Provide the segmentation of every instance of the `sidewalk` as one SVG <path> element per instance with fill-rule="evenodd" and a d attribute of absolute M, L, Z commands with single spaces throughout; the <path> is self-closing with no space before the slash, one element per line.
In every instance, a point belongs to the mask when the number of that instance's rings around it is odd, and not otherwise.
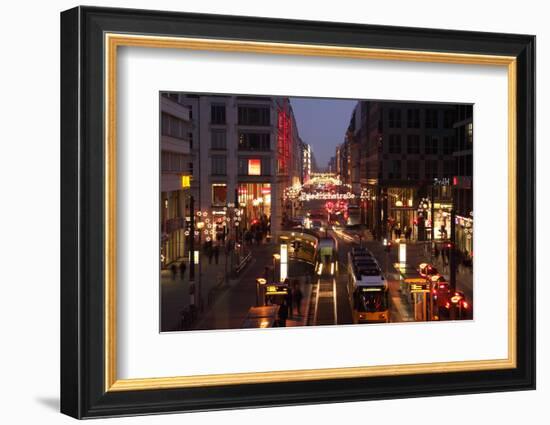
<path fill-rule="evenodd" d="M 286 327 L 308 326 L 307 320 L 309 311 L 310 301 L 313 283 L 307 284 L 306 276 L 299 276 L 294 278 L 299 280 L 299 286 L 303 296 L 302 300 L 300 304 L 300 314 L 298 314 L 298 310 L 296 306 L 293 306 L 293 311 L 292 318 L 290 315 L 286 322 Z"/>
<path fill-rule="evenodd" d="M 395 307 L 395 313 L 399 314 L 405 322 L 412 317 L 412 312 L 410 303 L 404 297 L 400 302 L 396 295 L 400 294 L 399 289 L 399 274 L 393 269 L 392 265 L 398 261 L 398 249 L 394 246 L 389 254 L 385 252 L 381 242 L 368 242 L 366 245 L 373 253 L 378 260 L 386 275 L 390 284 L 390 288 Z M 407 241 L 407 265 L 417 270 L 420 263 L 424 262 L 433 264 L 448 282 L 450 280 L 449 271 L 449 266 L 444 264 L 441 257 L 432 259 L 429 251 L 425 242 Z M 463 291 L 466 299 L 474 309 L 475 305 L 473 298 L 473 270 L 460 264 L 457 268 L 456 282 L 457 290 Z M 386 262 L 390 266 L 386 268 Z"/>
<path fill-rule="evenodd" d="M 256 305 L 256 278 L 264 274 L 266 264 L 271 264 L 272 260 L 272 254 L 276 248 L 273 244 L 263 244 L 254 246 L 254 252 L 251 261 L 237 279 L 229 281 L 224 291 L 212 304 L 209 309 L 205 311 L 203 316 L 191 327 L 196 330 L 240 328 L 250 307 Z"/>
<path fill-rule="evenodd" d="M 466 298 L 473 306 L 473 268 L 465 266 L 459 263 L 457 266 L 456 277 L 456 289 L 460 291 L 464 292 Z M 450 268 L 449 264 L 445 264 L 442 256 L 431 258 L 430 254 L 426 252 L 422 246 L 421 253 L 421 257 L 423 261 L 432 263 L 445 278 L 448 281 L 450 281 Z M 420 246 L 422 244 L 416 244 Z"/>
<path fill-rule="evenodd" d="M 189 293 L 189 265 L 186 261 L 187 266 L 183 280 L 179 272 L 179 267 L 181 260 L 176 263 L 178 271 L 174 280 L 172 273 L 169 269 L 161 270 L 160 282 L 161 298 L 161 327 L 162 331 L 168 331 L 181 330 L 182 311 L 191 304 L 191 297 Z M 198 302 L 199 280 L 200 278 L 200 291 L 203 302 L 203 313 L 208 304 L 209 294 L 217 287 L 223 286 L 225 273 L 225 266 L 226 257 L 224 253 L 220 254 L 217 265 L 213 257 L 211 265 L 207 255 L 201 253 L 198 265 L 195 265 L 195 287 L 196 291 L 195 302 Z"/>

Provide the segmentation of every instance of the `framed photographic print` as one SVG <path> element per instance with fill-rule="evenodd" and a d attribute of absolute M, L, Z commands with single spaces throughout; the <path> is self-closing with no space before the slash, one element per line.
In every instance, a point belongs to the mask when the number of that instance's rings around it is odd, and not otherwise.
<path fill-rule="evenodd" d="M 535 385 L 535 243 L 534 36 L 121 9 L 78 7 L 61 13 L 61 161 L 62 165 L 61 412 L 79 418 L 533 389 Z"/>

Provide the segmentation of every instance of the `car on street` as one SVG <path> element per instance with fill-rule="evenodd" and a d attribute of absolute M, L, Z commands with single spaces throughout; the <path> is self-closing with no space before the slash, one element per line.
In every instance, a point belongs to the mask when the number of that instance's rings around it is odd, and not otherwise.
<path fill-rule="evenodd" d="M 428 278 L 435 275 L 438 275 L 438 271 L 432 264 L 426 263 L 421 263 L 418 268 L 418 271 L 421 276 L 425 278 Z"/>
<path fill-rule="evenodd" d="M 446 281 L 444 277 L 440 275 L 435 275 L 431 277 L 431 293 L 434 300 L 437 306 L 441 308 L 446 306 L 447 302 L 449 302 L 450 294 L 450 284 Z"/>

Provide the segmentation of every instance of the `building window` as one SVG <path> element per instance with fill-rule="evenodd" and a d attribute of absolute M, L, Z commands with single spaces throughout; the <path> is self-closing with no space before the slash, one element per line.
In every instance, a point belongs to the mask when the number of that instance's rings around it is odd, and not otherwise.
<path fill-rule="evenodd" d="M 444 128 L 449 129 L 451 129 L 453 126 L 455 119 L 455 111 L 453 110 L 445 110 L 444 113 Z"/>
<path fill-rule="evenodd" d="M 238 106 L 238 125 L 270 126 L 270 107 L 254 107 Z"/>
<path fill-rule="evenodd" d="M 472 144 L 473 142 L 473 124 L 471 123 L 470 122 L 467 126 L 467 140 L 469 144 Z"/>
<path fill-rule="evenodd" d="M 271 175 L 270 158 L 239 158 L 238 163 L 238 174 L 244 176 L 267 176 Z"/>
<path fill-rule="evenodd" d="M 162 135 L 182 139 L 184 139 L 185 132 L 186 128 L 186 124 L 184 120 L 163 112 L 161 116 L 161 131 Z"/>
<path fill-rule="evenodd" d="M 438 138 L 434 136 L 426 136 L 425 139 L 425 153 L 428 154 L 434 155 L 438 154 Z"/>
<path fill-rule="evenodd" d="M 420 111 L 417 109 L 409 109 L 407 112 L 407 127 L 410 128 L 420 128 Z"/>
<path fill-rule="evenodd" d="M 238 148 L 239 150 L 260 151 L 270 151 L 270 133 L 261 133 L 239 132 L 239 143 Z"/>
<path fill-rule="evenodd" d="M 443 138 L 443 147 L 442 145 L 444 155 L 451 155 L 454 151 L 454 146 L 455 138 L 446 136 L 444 137 Z"/>
<path fill-rule="evenodd" d="M 224 130 L 212 130 L 211 133 L 211 149 L 225 150 L 226 148 L 226 131 Z"/>
<path fill-rule="evenodd" d="M 391 108 L 389 110 L 389 127 L 392 128 L 401 128 L 401 109 Z"/>
<path fill-rule="evenodd" d="M 169 92 L 171 93 L 164 93 L 165 97 L 166 97 L 174 101 L 179 103 L 179 95 L 177 93 L 173 93 Z"/>
<path fill-rule="evenodd" d="M 426 160 L 425 163 L 425 178 L 428 179 L 433 179 L 438 177 L 438 161 L 434 160 Z"/>
<path fill-rule="evenodd" d="M 389 138 L 389 153 L 396 154 L 400 154 L 401 152 L 401 136 L 399 135 L 390 135 Z"/>
<path fill-rule="evenodd" d="M 170 165 L 170 163 L 169 152 L 161 152 L 161 171 L 169 171 Z"/>
<path fill-rule="evenodd" d="M 185 165 L 186 165 L 185 160 L 185 155 L 182 154 L 163 151 L 161 154 L 161 172 L 186 172 Z"/>
<path fill-rule="evenodd" d="M 407 153 L 410 154 L 419 154 L 420 152 L 420 140 L 419 135 L 408 135 L 407 138 Z"/>
<path fill-rule="evenodd" d="M 390 166 L 388 178 L 391 179 L 401 179 L 401 161 L 399 160 L 393 160 L 390 162 Z"/>
<path fill-rule="evenodd" d="M 410 160 L 408 161 L 407 162 L 407 179 L 416 180 L 420 179 L 419 178 L 419 161 L 415 160 Z"/>
<path fill-rule="evenodd" d="M 226 174 L 226 156 L 224 155 L 214 155 L 211 157 L 212 165 L 212 169 L 211 173 L 212 175 L 216 175 L 225 176 Z"/>
<path fill-rule="evenodd" d="M 445 160 L 443 164 L 443 177 L 452 178 L 455 174 L 455 167 L 456 163 L 455 160 Z"/>
<path fill-rule="evenodd" d="M 261 159 L 248 159 L 248 175 L 261 175 Z"/>
<path fill-rule="evenodd" d="M 218 206 L 222 206 L 226 205 L 227 201 L 227 187 L 225 183 L 221 184 L 213 184 L 212 187 L 212 205 Z"/>
<path fill-rule="evenodd" d="M 425 114 L 425 128 L 437 128 L 438 126 L 438 110 L 436 109 L 426 109 Z"/>
<path fill-rule="evenodd" d="M 473 170 L 473 157 L 472 155 L 468 155 L 465 159 L 465 163 L 464 174 L 466 176 L 472 176 Z"/>
<path fill-rule="evenodd" d="M 214 104 L 212 105 L 211 106 L 211 124 L 225 124 L 226 122 L 226 108 L 224 104 Z"/>

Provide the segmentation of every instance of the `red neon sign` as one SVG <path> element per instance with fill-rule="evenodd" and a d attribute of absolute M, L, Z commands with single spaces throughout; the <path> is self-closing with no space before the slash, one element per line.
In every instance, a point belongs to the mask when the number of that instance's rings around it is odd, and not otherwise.
<path fill-rule="evenodd" d="M 278 111 L 278 170 L 280 174 L 288 174 L 288 166 L 291 160 L 290 146 L 291 130 L 291 120 L 288 112 L 287 111 L 288 105 L 286 99 L 283 108 Z"/>

